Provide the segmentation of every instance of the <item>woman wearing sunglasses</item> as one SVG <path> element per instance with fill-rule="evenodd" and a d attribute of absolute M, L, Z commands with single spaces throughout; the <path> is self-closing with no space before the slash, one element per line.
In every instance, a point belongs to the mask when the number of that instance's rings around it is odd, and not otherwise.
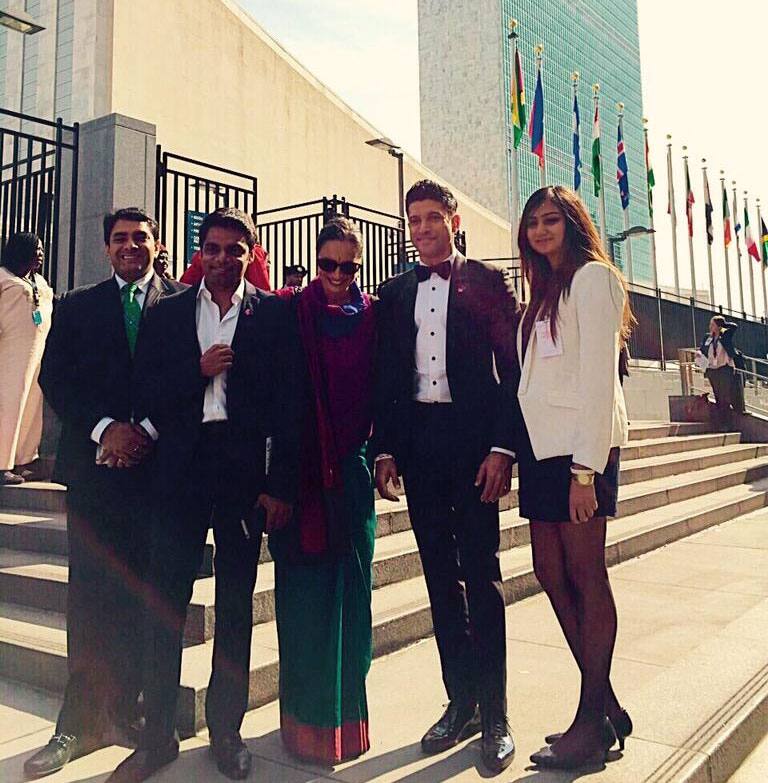
<path fill-rule="evenodd" d="M 371 663 L 371 569 L 376 521 L 371 477 L 366 460 L 366 444 L 371 431 L 375 321 L 371 297 L 361 292 L 356 281 L 363 253 L 362 235 L 352 221 L 338 217 L 324 225 L 317 242 L 317 277 L 304 289 L 283 289 L 277 294 L 293 301 L 304 350 L 308 379 L 303 416 L 302 458 L 299 502 L 293 523 L 269 537 L 275 566 L 275 594 L 280 656 L 281 735 L 286 748 L 296 756 L 330 765 L 359 756 L 369 749 L 365 680 Z"/>

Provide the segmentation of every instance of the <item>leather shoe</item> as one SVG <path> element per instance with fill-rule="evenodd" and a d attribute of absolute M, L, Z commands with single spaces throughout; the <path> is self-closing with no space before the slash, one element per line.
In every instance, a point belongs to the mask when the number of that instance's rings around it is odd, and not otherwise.
<path fill-rule="evenodd" d="M 14 473 L 10 470 L 3 471 L 0 471 L 0 486 L 7 485 L 7 486 L 14 485 L 18 485 L 24 483 L 25 479 L 20 475 Z"/>
<path fill-rule="evenodd" d="M 25 761 L 23 768 L 25 776 L 29 778 L 39 778 L 53 773 L 60 770 L 71 760 L 90 752 L 76 736 L 64 734 L 55 734 L 49 741 L 47 745 Z"/>
<path fill-rule="evenodd" d="M 478 709 L 476 704 L 462 704 L 452 700 L 443 715 L 426 733 L 421 740 L 422 751 L 427 754 L 440 753 L 456 745 L 461 741 L 478 733 L 481 729 L 481 723 Z"/>
<path fill-rule="evenodd" d="M 252 764 L 252 756 L 238 732 L 228 735 L 211 737 L 210 744 L 210 749 L 220 772 L 231 779 L 236 780 L 243 780 L 249 775 Z"/>
<path fill-rule="evenodd" d="M 164 745 L 157 748 L 136 750 L 117 767 L 105 783 L 140 783 L 147 779 L 159 769 L 175 760 L 179 754 L 179 744 L 177 739 L 173 738 Z"/>
<path fill-rule="evenodd" d="M 482 719 L 482 757 L 485 768 L 494 774 L 499 774 L 511 764 L 515 755 L 515 746 L 506 717 L 501 715 Z"/>

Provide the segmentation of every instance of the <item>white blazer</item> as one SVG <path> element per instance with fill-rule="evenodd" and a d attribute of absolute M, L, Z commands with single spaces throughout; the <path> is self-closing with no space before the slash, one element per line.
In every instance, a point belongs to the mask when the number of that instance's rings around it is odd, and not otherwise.
<path fill-rule="evenodd" d="M 559 302 L 556 344 L 559 355 L 543 357 L 534 324 L 522 366 L 518 397 L 535 457 L 539 460 L 571 454 L 575 463 L 603 472 L 607 464 L 610 447 L 626 445 L 628 438 L 628 425 L 624 397 L 618 374 L 619 339 L 625 296 L 621 282 L 612 269 L 598 262 L 588 262 L 575 272 L 569 295 Z M 522 323 L 517 334 L 518 356 L 522 356 Z"/>

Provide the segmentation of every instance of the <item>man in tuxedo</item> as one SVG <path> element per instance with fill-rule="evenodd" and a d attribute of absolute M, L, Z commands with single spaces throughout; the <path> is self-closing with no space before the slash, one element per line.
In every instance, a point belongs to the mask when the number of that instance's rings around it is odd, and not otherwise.
<path fill-rule="evenodd" d="M 178 757 L 178 739 L 174 732 L 185 616 L 210 523 L 215 536 L 216 621 L 212 672 L 206 696 L 206 714 L 212 753 L 220 771 L 234 780 L 248 776 L 252 760 L 239 732 L 248 701 L 252 602 L 262 535 L 288 522 L 297 489 L 299 450 L 299 415 L 285 415 L 285 411 L 300 411 L 300 345 L 287 303 L 243 280 L 254 253 L 256 234 L 252 219 L 240 210 L 224 207 L 206 217 L 200 227 L 202 283 L 164 301 L 152 312 L 139 346 L 136 373 L 138 408 L 159 433 L 153 467 L 161 483 L 155 493 L 157 511 L 152 528 L 148 613 L 151 661 L 144 689 L 146 724 L 138 749 L 109 778 L 110 783 L 138 783 Z"/>
<path fill-rule="evenodd" d="M 411 523 L 417 540 L 429 594 L 444 683 L 451 701 L 442 718 L 425 733 L 421 744 L 425 753 L 440 752 L 481 731 L 484 764 L 495 773 L 511 764 L 515 747 L 506 720 L 505 607 L 499 561 L 498 499 L 509 490 L 517 417 L 516 391 L 519 369 L 515 354 L 515 334 L 520 309 L 508 275 L 492 265 L 464 258 L 455 248 L 454 236 L 460 224 L 456 200 L 447 188 L 426 179 L 415 184 L 405 197 L 411 238 L 420 254 L 420 265 L 384 283 L 380 289 L 380 340 L 374 444 L 376 485 L 381 496 L 396 501 L 390 482 L 399 488 L 398 472 L 403 474 Z"/>
<path fill-rule="evenodd" d="M 43 356 L 39 381 L 46 398 L 63 424 L 53 479 L 67 485 L 67 519 L 69 547 L 67 618 L 69 677 L 54 736 L 46 747 L 25 762 L 26 776 L 37 777 L 59 770 L 71 759 L 89 752 L 105 741 L 104 725 L 112 721 L 122 728 L 136 722 L 137 699 L 141 686 L 141 655 L 140 634 L 143 570 L 148 551 L 145 505 L 148 476 L 145 462 L 153 444 L 148 423 L 136 424 L 132 386 L 133 358 L 137 337 L 145 329 L 145 316 L 159 300 L 184 288 L 181 284 L 159 278 L 152 270 L 158 244 L 158 224 L 140 208 L 126 208 L 104 217 L 104 242 L 114 275 L 101 283 L 66 292 L 58 304 Z"/>

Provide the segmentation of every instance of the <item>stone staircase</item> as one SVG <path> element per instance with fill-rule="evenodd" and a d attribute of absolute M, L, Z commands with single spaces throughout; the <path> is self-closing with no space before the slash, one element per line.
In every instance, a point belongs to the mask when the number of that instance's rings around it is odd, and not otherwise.
<path fill-rule="evenodd" d="M 704 424 L 637 423 L 631 428 L 631 442 L 622 452 L 619 517 L 608 524 L 607 560 L 611 566 L 768 504 L 768 445 L 741 443 L 739 433 L 708 433 Z M 67 677 L 65 617 L 67 574 L 64 491 L 54 484 L 31 484 L 0 489 L 0 676 L 59 693 Z M 373 600 L 374 653 L 377 657 L 401 648 L 432 633 L 430 612 L 418 554 L 404 501 L 393 503 L 376 500 L 378 521 Z M 215 542 L 210 537 L 187 617 L 178 722 L 181 733 L 188 736 L 203 727 L 205 694 L 209 675 L 215 617 L 212 557 Z M 274 570 L 265 546 L 253 603 L 253 631 L 249 704 L 252 709 L 277 698 L 278 662 L 273 593 Z M 514 602 L 540 591 L 532 569 L 527 523 L 517 513 L 517 480 L 503 502 L 501 520 L 501 562 L 507 603 Z"/>

